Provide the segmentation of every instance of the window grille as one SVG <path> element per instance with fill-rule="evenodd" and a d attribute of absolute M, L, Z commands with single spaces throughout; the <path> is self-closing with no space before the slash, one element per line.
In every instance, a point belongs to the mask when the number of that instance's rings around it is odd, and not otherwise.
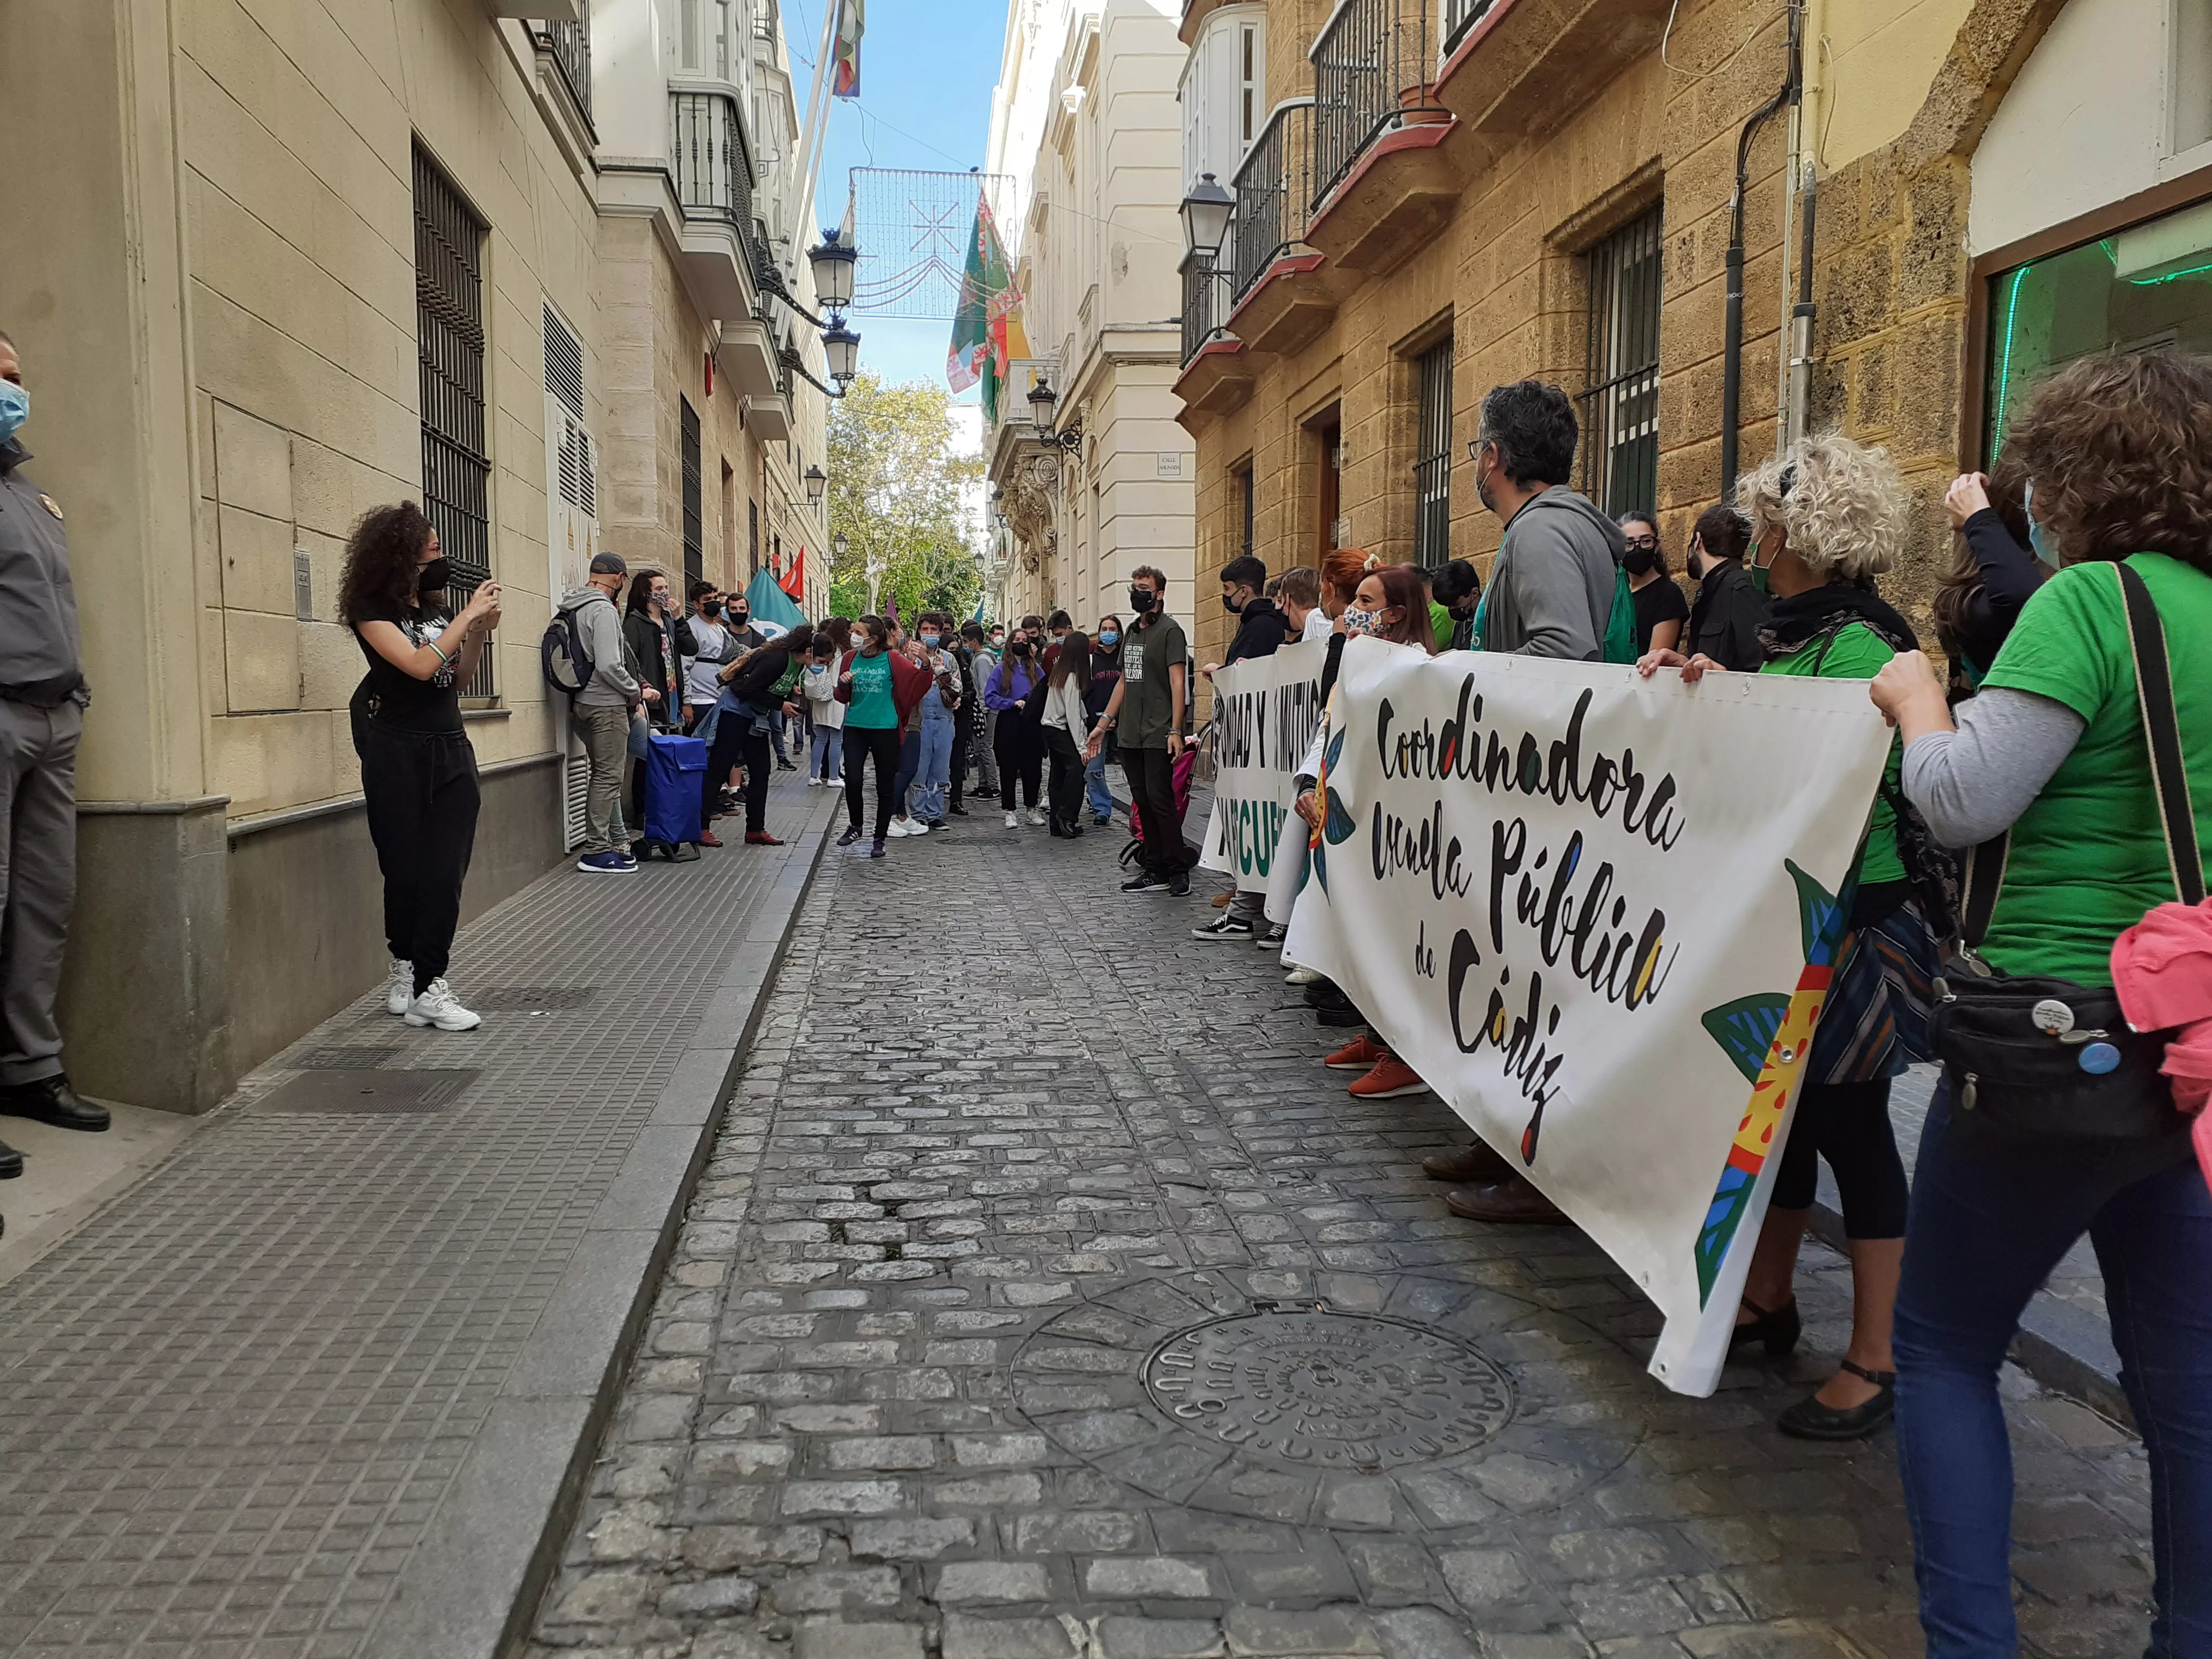
<path fill-rule="evenodd" d="M 1449 337 L 1418 358 L 1418 450 L 1413 469 L 1416 503 L 1414 562 L 1426 570 L 1443 563 L 1449 556 L 1449 489 L 1453 416 L 1453 342 Z"/>
<path fill-rule="evenodd" d="M 491 575 L 485 397 L 485 335 L 483 324 L 482 246 L 487 229 L 444 173 L 418 145 L 413 153 L 413 171 L 423 505 L 454 571 L 450 596 L 461 603 Z M 495 651 L 487 648 L 462 696 L 487 698 L 495 695 Z"/>
<path fill-rule="evenodd" d="M 1583 493 L 1611 515 L 1655 509 L 1658 446 L 1659 339 L 1662 297 L 1662 208 L 1656 206 L 1594 248 L 1589 255 L 1588 388 L 1580 400 Z"/>
<path fill-rule="evenodd" d="M 1255 475 L 1253 467 L 1247 466 L 1236 474 L 1241 497 L 1241 511 L 1242 520 L 1240 555 L 1252 556 L 1255 546 Z"/>
<path fill-rule="evenodd" d="M 749 499 L 747 504 L 748 523 L 748 577 L 757 574 L 760 568 L 760 528 L 757 501 Z"/>
<path fill-rule="evenodd" d="M 684 572 L 688 584 L 703 577 L 703 526 L 702 437 L 700 416 L 688 399 L 679 397 L 683 480 L 683 524 Z"/>

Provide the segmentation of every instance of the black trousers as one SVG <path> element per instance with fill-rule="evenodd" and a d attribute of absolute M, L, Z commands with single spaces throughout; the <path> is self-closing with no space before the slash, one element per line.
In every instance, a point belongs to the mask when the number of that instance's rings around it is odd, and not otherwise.
<path fill-rule="evenodd" d="M 1048 726 L 1042 729 L 1050 763 L 1048 799 L 1050 816 L 1055 828 L 1073 829 L 1079 821 L 1084 799 L 1084 757 L 1071 732 L 1065 728 Z"/>
<path fill-rule="evenodd" d="M 361 760 L 367 819 L 384 882 L 385 927 L 391 957 L 412 962 L 417 995 L 447 971 L 480 807 L 479 783 L 472 748 L 464 732 L 422 733 L 392 727 L 358 712 L 352 721 L 355 744 Z"/>
<path fill-rule="evenodd" d="M 957 713 L 949 776 L 948 811 L 957 811 L 963 808 L 965 781 L 975 734 L 975 716 L 969 705 L 973 701 L 969 698 L 963 701 L 961 709 Z"/>
<path fill-rule="evenodd" d="M 1802 1210 L 1812 1207 L 1817 1191 L 1817 1158 L 1826 1158 L 1835 1176 L 1846 1237 L 1851 1240 L 1887 1240 L 1905 1237 L 1910 1188 L 1897 1146 L 1888 1109 L 1892 1080 L 1884 1079 L 1852 1084 L 1803 1084 L 1770 1200 L 1775 1209 Z"/>
<path fill-rule="evenodd" d="M 1002 811 L 1015 810 L 1017 781 L 1020 784 L 1022 805 L 1033 811 L 1038 804 L 1042 771 L 1042 751 L 1036 730 L 1030 726 L 1027 711 L 1018 708 L 1001 711 L 996 726 L 994 753 L 999 769 Z"/>
<path fill-rule="evenodd" d="M 886 838 L 896 801 L 895 784 L 902 746 L 900 732 L 896 727 L 871 728 L 854 726 L 848 722 L 844 728 L 843 762 L 848 823 L 854 830 L 861 830 L 864 767 L 872 759 L 876 775 L 876 810 L 874 838 L 879 842 Z"/>
<path fill-rule="evenodd" d="M 1144 866 L 1164 878 L 1188 870 L 1193 861 L 1183 838 L 1182 814 L 1174 798 L 1173 758 L 1166 749 L 1139 749 L 1124 746 L 1119 753 L 1128 780 L 1133 805 L 1139 814 Z"/>
<path fill-rule="evenodd" d="M 703 785 L 708 793 L 706 816 L 711 819 L 714 795 L 732 765 L 742 764 L 745 769 L 744 796 L 747 834 L 757 834 L 765 831 L 765 808 L 769 777 L 771 744 L 769 732 L 750 731 L 750 718 L 726 710 L 718 722 Z"/>

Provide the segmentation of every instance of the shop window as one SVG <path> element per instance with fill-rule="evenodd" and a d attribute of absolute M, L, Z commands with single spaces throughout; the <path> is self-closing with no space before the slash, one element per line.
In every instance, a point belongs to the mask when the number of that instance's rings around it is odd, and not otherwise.
<path fill-rule="evenodd" d="M 423 507 L 454 570 L 451 595 L 459 604 L 490 575 L 482 250 L 487 228 L 438 165 L 418 145 L 412 155 Z M 489 698 L 495 695 L 495 651 L 485 650 L 472 680 L 461 689 L 464 698 Z"/>
<path fill-rule="evenodd" d="M 1662 208 L 1656 206 L 1594 247 L 1588 255 L 1587 388 L 1579 400 L 1583 492 L 1610 515 L 1655 509 L 1657 467 Z"/>
<path fill-rule="evenodd" d="M 1433 568 L 1449 559 L 1449 476 L 1452 425 L 1453 342 L 1449 336 L 1418 357 L 1417 455 L 1413 468 L 1416 505 L 1413 563 L 1425 569 Z"/>
<path fill-rule="evenodd" d="M 2079 357 L 2100 352 L 2172 347 L 2196 353 L 2212 351 L 2212 203 L 2208 201 L 1993 273 L 1988 277 L 1982 447 L 1984 459 L 1993 459 L 2002 447 L 2007 427 L 2045 374 Z"/>

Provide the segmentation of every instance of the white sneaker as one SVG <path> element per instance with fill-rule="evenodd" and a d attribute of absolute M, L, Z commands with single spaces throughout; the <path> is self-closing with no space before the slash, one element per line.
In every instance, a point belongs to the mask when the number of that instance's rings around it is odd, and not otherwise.
<path fill-rule="evenodd" d="M 422 994 L 413 999 L 404 1014 L 405 1024 L 416 1027 L 433 1025 L 442 1030 L 457 1032 L 474 1030 L 482 1023 L 479 1016 L 459 1005 L 443 977 L 436 978 Z"/>
<path fill-rule="evenodd" d="M 823 781 L 822 778 L 811 775 L 806 781 L 806 787 L 811 788 L 821 787 Z"/>
<path fill-rule="evenodd" d="M 895 817 L 889 827 L 888 834 L 892 836 L 910 836 L 927 834 L 926 830 L 908 817 Z"/>
<path fill-rule="evenodd" d="M 1316 982 L 1321 976 L 1316 971 L 1303 967 L 1293 966 L 1285 975 L 1285 984 L 1301 986 Z"/>
<path fill-rule="evenodd" d="M 387 1012 L 396 1016 L 404 1015 L 413 998 L 413 969 L 411 962 L 393 958 L 388 965 L 386 1002 Z"/>
<path fill-rule="evenodd" d="M 1028 823 L 1033 827 L 1045 827 L 1048 823 L 1047 816 L 1033 808 L 1028 811 Z"/>
<path fill-rule="evenodd" d="M 1018 829 L 1020 825 L 1019 815 L 1015 811 L 1007 811 L 1005 814 L 1005 827 L 1008 829 Z"/>

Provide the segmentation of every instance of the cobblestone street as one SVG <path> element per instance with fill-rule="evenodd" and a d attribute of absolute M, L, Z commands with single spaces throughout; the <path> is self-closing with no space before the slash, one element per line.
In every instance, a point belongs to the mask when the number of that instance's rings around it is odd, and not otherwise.
<path fill-rule="evenodd" d="M 1800 1288 L 1809 1334 L 1793 1362 L 1733 1367 L 1711 1400 L 1673 1397 L 1642 1372 L 1656 1316 L 1628 1282 L 1571 1230 L 1487 1228 L 1452 1219 L 1415 1160 L 1461 1139 L 1449 1112 L 1427 1097 L 1356 1105 L 1271 953 L 1188 939 L 1206 903 L 1118 893 L 1115 830 L 1061 844 L 978 814 L 952 836 L 897 843 L 880 863 L 831 851 L 817 872 L 609 1431 L 531 1651 L 668 1659 L 1169 1659 L 1202 1655 L 1378 1655 L 1398 1659 L 1918 1655 L 1922 1648 L 1891 1443 L 1812 1446 L 1777 1435 L 1771 1419 L 1832 1368 L 1849 1309 L 1841 1258 L 1808 1244 Z M 2011 1371 L 2023 1630 L 2035 1654 L 2089 1656 L 2141 1650 L 2148 1587 L 2145 1468 L 2134 1437 Z"/>

